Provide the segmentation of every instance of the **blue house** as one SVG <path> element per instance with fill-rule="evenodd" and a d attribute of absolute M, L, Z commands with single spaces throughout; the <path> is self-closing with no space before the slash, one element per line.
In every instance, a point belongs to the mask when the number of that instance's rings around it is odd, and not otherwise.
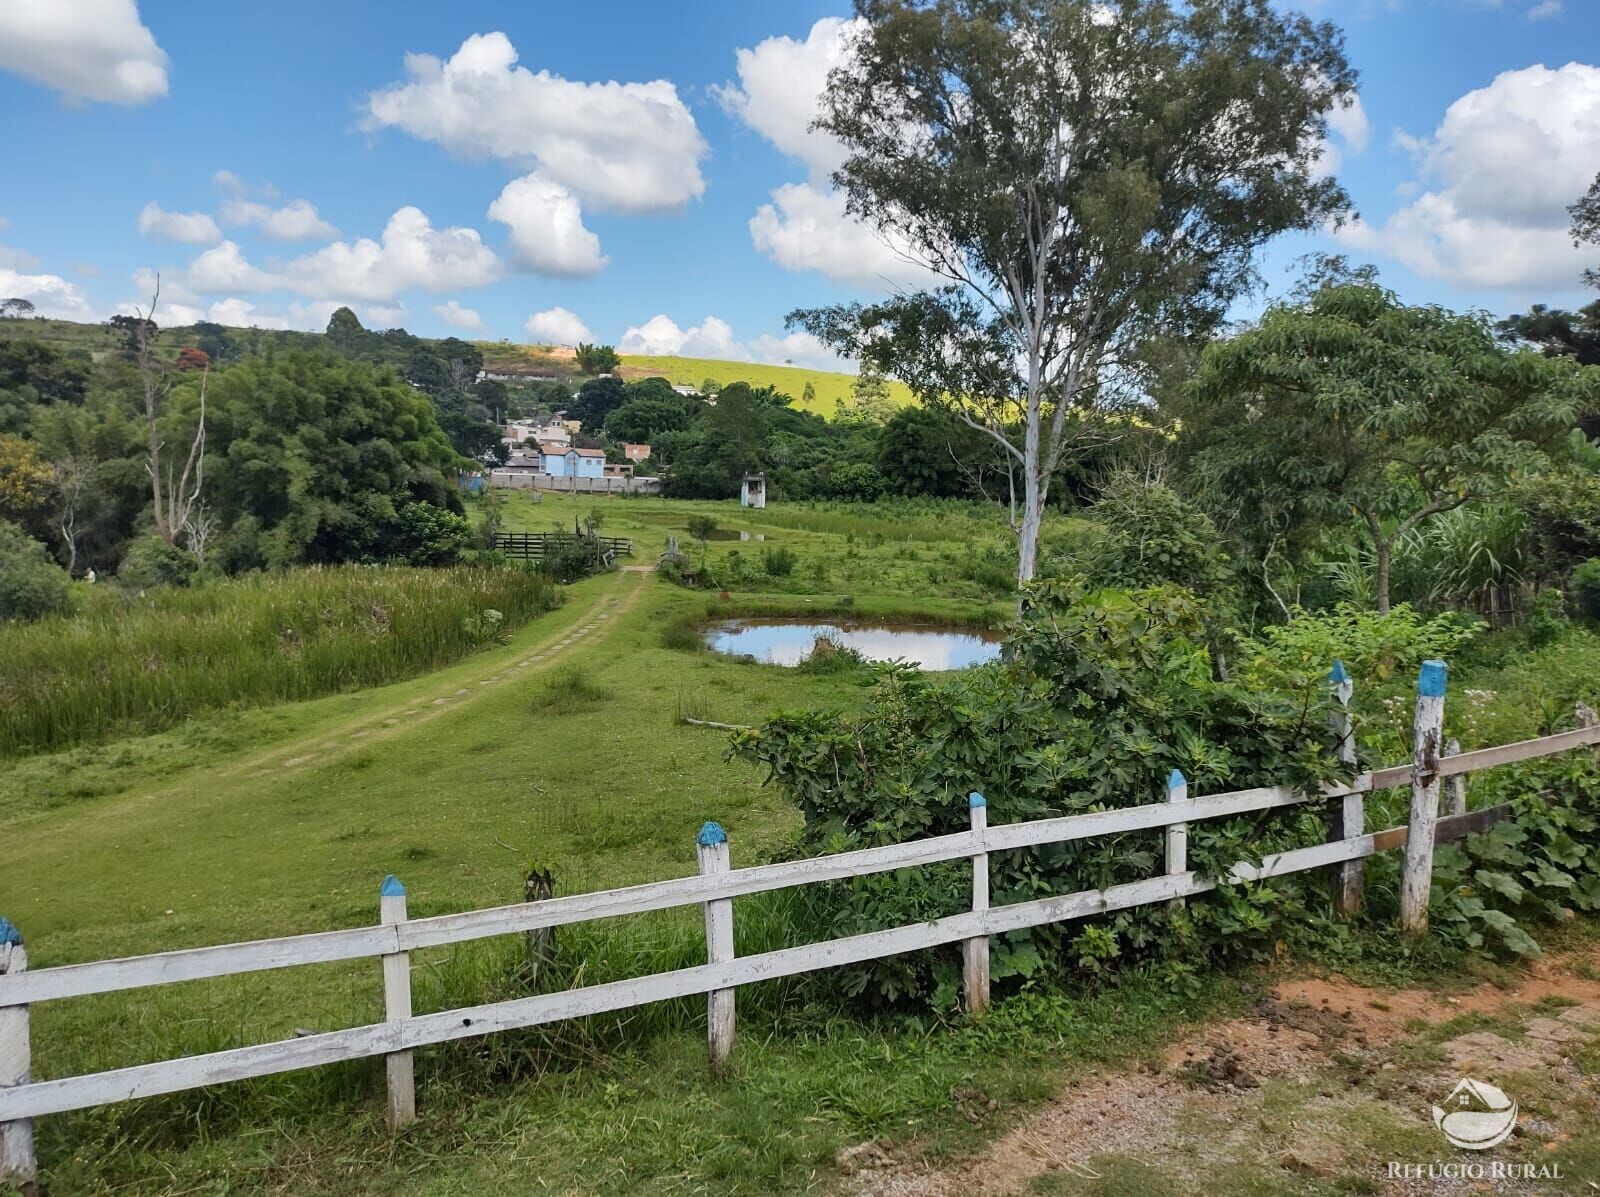
<path fill-rule="evenodd" d="M 600 449 L 582 448 L 551 442 L 540 442 L 540 463 L 542 471 L 554 477 L 602 478 L 604 472 L 605 454 Z"/>

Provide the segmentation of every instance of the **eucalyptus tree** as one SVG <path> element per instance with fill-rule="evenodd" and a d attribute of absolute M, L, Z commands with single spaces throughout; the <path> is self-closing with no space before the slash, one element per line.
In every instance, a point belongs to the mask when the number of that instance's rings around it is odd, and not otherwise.
<path fill-rule="evenodd" d="M 872 370 L 905 381 L 924 404 L 941 404 L 996 441 L 1021 479 L 1011 521 L 1019 539 L 1018 582 L 1031 579 L 1052 474 L 1122 426 L 1103 415 L 1137 394 L 1147 341 L 1206 333 L 1252 280 L 1254 252 L 1273 235 L 1342 218 L 1347 196 L 1319 167 L 1330 109 L 1352 102 L 1354 79 L 1335 26 L 1249 0 L 856 0 L 862 23 L 845 63 L 831 73 L 814 127 L 838 140 L 846 156 L 833 177 L 851 213 L 927 271 L 927 285 L 880 302 L 797 311 L 789 317 Z"/>
<path fill-rule="evenodd" d="M 1580 414 L 1600 402 L 1600 368 L 1505 346 L 1486 316 L 1402 305 L 1387 290 L 1360 285 L 1327 287 L 1305 302 L 1271 308 L 1254 328 L 1207 346 L 1180 413 L 1189 472 L 1248 529 L 1279 537 L 1351 522 L 1372 550 L 1376 610 L 1387 614 L 1394 544 L 1428 521 L 1550 468 L 1550 449 L 1566 437 Z"/>

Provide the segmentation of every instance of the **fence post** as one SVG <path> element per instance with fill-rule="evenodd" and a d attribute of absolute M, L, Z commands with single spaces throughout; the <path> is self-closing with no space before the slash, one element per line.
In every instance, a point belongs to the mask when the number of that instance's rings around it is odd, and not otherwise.
<path fill-rule="evenodd" d="M 1341 762 L 1354 770 L 1358 761 L 1350 704 L 1353 694 L 1353 683 L 1341 660 L 1335 660 L 1330 675 L 1330 683 L 1338 703 L 1333 714 L 1333 729 L 1339 743 L 1338 756 Z M 1361 909 L 1364 881 L 1364 859 L 1355 859 L 1335 864 L 1330 872 L 1335 913 L 1344 916 L 1354 916 Z M 1364 794 L 1354 793 L 1331 799 L 1328 812 L 1329 840 L 1336 841 L 1363 836 L 1365 829 Z"/>
<path fill-rule="evenodd" d="M 1467 810 L 1466 787 L 1467 780 L 1465 774 L 1456 774 L 1444 779 L 1444 788 L 1446 812 L 1451 815 L 1465 814 Z M 1443 757 L 1452 757 L 1460 754 L 1461 746 L 1458 738 L 1452 737 L 1445 744 Z"/>
<path fill-rule="evenodd" d="M 1421 666 L 1417 686 L 1418 694 L 1414 719 L 1413 754 L 1410 811 L 1402 874 L 1400 919 L 1402 934 L 1414 939 L 1427 933 L 1435 829 L 1438 812 L 1440 781 L 1436 769 L 1440 747 L 1447 674 L 1445 662 L 1427 659 Z"/>
<path fill-rule="evenodd" d="M 726 1072 L 731 1054 L 735 1031 L 735 989 L 727 988 L 708 991 L 708 1053 L 712 1074 L 720 1076 Z M 714 899 L 704 903 L 708 963 L 715 964 L 733 961 L 735 955 L 732 904 L 731 899 Z M 707 821 L 696 836 L 699 870 L 702 875 L 724 874 L 731 867 L 726 831 L 715 821 Z"/>
<path fill-rule="evenodd" d="M 416 1116 L 413 1051 L 405 1050 L 386 1054 L 388 1102 L 388 1118 L 391 1128 L 398 1129 L 414 1121 Z M 402 951 L 383 955 L 382 961 L 386 1021 L 392 1022 L 408 1020 L 412 1014 L 409 953 Z M 384 926 L 407 922 L 407 901 L 404 887 L 394 875 L 388 875 L 380 889 L 380 921 Z"/>
<path fill-rule="evenodd" d="M 963 955 L 964 959 L 963 986 L 966 1011 L 972 1015 L 981 1014 L 990 1004 L 990 950 L 989 937 L 985 935 L 963 940 Z M 990 904 L 988 855 L 986 850 L 972 854 L 972 909 L 975 914 L 987 911 Z M 976 835 L 987 829 L 987 801 L 981 793 L 969 793 L 970 830 Z"/>
<path fill-rule="evenodd" d="M 1187 823 L 1173 823 L 1167 825 L 1165 832 L 1165 848 L 1164 861 L 1165 873 L 1169 876 L 1188 873 L 1187 860 L 1188 828 Z M 1190 801 L 1187 779 L 1181 771 L 1174 769 L 1170 773 L 1167 785 L 1167 803 L 1186 806 Z M 1177 910 L 1184 907 L 1185 901 L 1181 896 L 1168 901 L 1169 909 Z"/>
<path fill-rule="evenodd" d="M 25 1005 L 0 1006 L 0 1088 L 27 1084 L 30 1080 L 31 1057 L 29 1008 Z M 31 1119 L 19 1119 L 0 1123 L 0 1183 L 9 1182 L 17 1184 L 25 1194 L 34 1194 L 37 1175 Z M 27 953 L 20 931 L 7 919 L 0 917 L 0 975 L 16 974 L 27 970 Z"/>

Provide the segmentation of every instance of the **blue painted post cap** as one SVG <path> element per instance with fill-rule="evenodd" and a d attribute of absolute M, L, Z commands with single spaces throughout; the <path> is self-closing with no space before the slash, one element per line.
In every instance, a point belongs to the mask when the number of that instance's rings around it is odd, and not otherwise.
<path fill-rule="evenodd" d="M 7 918 L 0 916 L 0 946 L 20 945 L 24 942 L 20 930 Z"/>
<path fill-rule="evenodd" d="M 1340 685 L 1350 680 L 1350 679 L 1342 660 L 1336 659 L 1330 672 L 1330 680 L 1333 685 Z"/>
<path fill-rule="evenodd" d="M 380 891 L 381 897 L 399 897 L 404 896 L 406 891 L 395 875 L 390 874 L 385 878 Z"/>
<path fill-rule="evenodd" d="M 1169 791 L 1187 786 L 1187 780 L 1184 774 L 1179 770 L 1175 768 L 1171 772 L 1168 779 L 1168 785 Z"/>
<path fill-rule="evenodd" d="M 728 838 L 725 830 L 717 821 L 707 821 L 702 826 L 697 836 L 696 841 L 699 846 L 708 847 L 726 843 Z"/>
<path fill-rule="evenodd" d="M 974 791 L 968 794 L 969 808 L 987 807 L 986 798 L 980 792 Z"/>
<path fill-rule="evenodd" d="M 1447 674 L 1447 665 L 1443 660 L 1432 659 L 1423 661 L 1419 672 L 1418 683 L 1418 695 L 1426 697 L 1442 697 L 1446 694 Z"/>

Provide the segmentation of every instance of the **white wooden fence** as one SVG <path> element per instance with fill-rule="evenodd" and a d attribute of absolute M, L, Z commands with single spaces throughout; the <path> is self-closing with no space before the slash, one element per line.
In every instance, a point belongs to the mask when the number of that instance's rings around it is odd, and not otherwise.
<path fill-rule="evenodd" d="M 407 919 L 404 888 L 391 876 L 382 885 L 378 925 L 31 970 L 18 928 L 0 917 L 0 1177 L 28 1182 L 36 1174 L 31 1121 L 39 1116 L 366 1057 L 386 1056 L 390 1121 L 398 1127 L 416 1117 L 411 1055 L 419 1047 L 698 994 L 707 994 L 710 1061 L 718 1072 L 728 1063 L 734 1039 L 734 990 L 744 985 L 950 944 L 963 943 L 965 1003 L 974 1014 L 988 1005 L 990 936 L 1157 902 L 1179 903 L 1218 885 L 1186 868 L 1187 828 L 1191 822 L 1313 802 L 1327 804 L 1330 840 L 1234 866 L 1229 881 L 1257 880 L 1311 869 L 1331 869 L 1335 906 L 1348 914 L 1360 904 L 1360 862 L 1377 851 L 1405 846 L 1402 922 L 1409 934 L 1424 932 L 1433 845 L 1491 826 L 1506 808 L 1465 812 L 1463 791 L 1453 786 L 1450 813 L 1436 812 L 1441 782 L 1473 771 L 1600 743 L 1600 728 L 1591 725 L 1534 740 L 1450 755 L 1438 751 L 1445 676 L 1442 662 L 1427 662 L 1419 680 L 1415 759 L 1309 796 L 1280 785 L 1191 798 L 1183 775 L 1173 772 L 1165 802 L 991 827 L 982 795 L 971 794 L 968 831 L 810 859 L 732 870 L 723 828 L 707 822 L 698 835 L 700 875 L 604 891 L 420 919 Z M 381 960 L 385 1022 L 68 1078 L 31 1078 L 28 1007 L 35 1003 L 199 979 L 360 958 Z M 427 1014 L 412 1014 L 409 955 L 412 950 L 689 905 L 703 906 L 707 932 L 707 964 L 653 975 Z M 732 899 L 768 891 L 968 858 L 973 867 L 972 910 L 931 921 L 743 957 L 734 955 Z M 1163 873 L 1135 882 L 997 907 L 989 904 L 988 857 L 991 853 L 1156 828 L 1166 829 Z M 1412 788 L 1410 825 L 1370 834 L 1364 827 L 1363 795 L 1403 785 Z M 1351 683 L 1337 664 L 1331 681 L 1347 712 Z M 1347 761 L 1355 758 L 1346 714 L 1338 727 Z"/>

